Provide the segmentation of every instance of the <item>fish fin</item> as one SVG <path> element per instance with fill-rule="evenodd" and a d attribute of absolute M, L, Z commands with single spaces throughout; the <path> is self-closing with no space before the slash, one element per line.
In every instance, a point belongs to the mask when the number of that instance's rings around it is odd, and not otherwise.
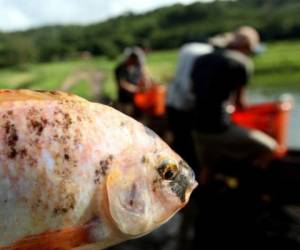
<path fill-rule="evenodd" d="M 106 188 L 108 196 L 110 213 L 114 221 L 118 227 L 121 232 L 127 235 L 134 236 L 140 235 L 149 230 L 149 225 L 152 221 L 151 204 L 151 198 L 148 191 L 147 181 L 143 177 L 142 170 L 139 175 L 132 173 L 128 172 L 126 173 L 127 177 L 125 182 L 122 176 L 124 176 L 119 169 L 115 169 L 111 171 L 107 179 Z"/>
<path fill-rule="evenodd" d="M 18 241 L 12 245 L 4 248 L 0 248 L 0 250 L 69 250 L 81 246 L 86 245 L 91 243 L 92 241 L 90 237 L 90 230 L 93 225 L 87 225 L 85 226 L 72 227 L 64 229 L 46 232 L 32 236 L 28 236 Z"/>
<path fill-rule="evenodd" d="M 38 100 L 70 100 L 85 101 L 84 99 L 77 96 L 73 94 L 59 91 L 42 91 L 36 90 L 38 91 L 23 89 L 17 90 L 3 89 L 1 90 L 0 91 L 0 103 L 5 102 L 17 101 Z"/>

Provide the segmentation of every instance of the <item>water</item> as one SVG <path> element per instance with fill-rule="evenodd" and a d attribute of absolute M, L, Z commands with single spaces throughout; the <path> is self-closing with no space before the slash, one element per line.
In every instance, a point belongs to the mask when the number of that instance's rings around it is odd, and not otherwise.
<path fill-rule="evenodd" d="M 277 89 L 267 88 L 252 88 L 247 93 L 247 98 L 249 103 L 258 103 L 263 102 L 274 101 L 279 99 L 281 95 L 285 94 L 289 94 L 293 97 L 294 103 L 294 107 L 291 112 L 290 115 L 289 125 L 288 129 L 287 144 L 289 148 L 300 149 L 300 90 L 290 89 L 281 89 L 275 88 Z"/>

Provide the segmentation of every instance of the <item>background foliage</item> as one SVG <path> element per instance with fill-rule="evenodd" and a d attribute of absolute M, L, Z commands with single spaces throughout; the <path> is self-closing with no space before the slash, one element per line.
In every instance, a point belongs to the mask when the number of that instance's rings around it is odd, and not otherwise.
<path fill-rule="evenodd" d="M 0 67 L 4 67 L 16 65 L 22 65 L 29 62 L 44 62 L 77 58 L 87 52 L 92 55 L 114 58 L 127 46 L 134 44 L 146 42 L 155 50 L 176 48 L 187 41 L 204 41 L 210 36 L 217 33 L 230 30 L 240 25 L 248 24 L 257 28 L 265 41 L 284 39 L 291 39 L 300 38 L 300 0 L 240 0 L 238 1 L 217 1 L 210 3 L 204 3 L 198 2 L 187 6 L 178 4 L 168 7 L 162 8 L 143 14 L 138 15 L 131 13 L 127 13 L 121 16 L 107 20 L 107 21 L 86 26 L 51 26 L 38 28 L 20 32 L 0 33 Z"/>

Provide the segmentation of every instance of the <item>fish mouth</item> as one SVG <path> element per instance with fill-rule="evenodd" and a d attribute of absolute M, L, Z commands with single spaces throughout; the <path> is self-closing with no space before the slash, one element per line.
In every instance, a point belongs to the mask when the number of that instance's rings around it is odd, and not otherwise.
<path fill-rule="evenodd" d="M 195 179 L 194 182 L 193 180 L 187 188 L 185 194 L 185 204 L 188 202 L 193 191 L 197 188 L 198 184 L 198 183 Z"/>
<path fill-rule="evenodd" d="M 182 204 L 186 204 L 187 200 L 189 199 L 190 195 L 193 190 L 197 185 L 192 169 L 187 165 L 185 165 L 180 174 L 179 174 L 170 182 L 169 183 L 170 189 L 180 200 Z"/>
<path fill-rule="evenodd" d="M 191 184 L 187 191 L 189 191 L 191 194 L 192 192 L 198 185 L 198 183 L 195 179 Z"/>
<path fill-rule="evenodd" d="M 186 162 L 182 161 L 180 163 L 181 167 L 183 167 L 184 168 L 186 172 L 186 176 L 188 180 L 189 180 L 188 185 L 186 185 L 184 197 L 183 201 L 184 205 L 188 202 L 191 195 L 194 189 L 198 186 L 198 182 L 196 180 L 195 174 L 193 170 Z"/>

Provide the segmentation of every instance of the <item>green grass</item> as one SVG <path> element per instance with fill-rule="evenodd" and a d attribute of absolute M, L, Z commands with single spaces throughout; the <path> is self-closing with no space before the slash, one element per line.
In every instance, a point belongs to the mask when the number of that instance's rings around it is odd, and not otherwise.
<path fill-rule="evenodd" d="M 300 88 L 300 41 L 295 41 L 291 42 L 285 41 L 287 42 L 278 42 L 272 43 L 267 46 L 267 50 L 261 55 L 255 58 L 255 73 L 252 82 L 254 86 L 266 86 L 279 87 Z"/>
<path fill-rule="evenodd" d="M 103 58 L 94 58 L 87 60 L 79 60 L 44 63 L 28 65 L 24 68 L 12 68 L 0 70 L 0 88 L 26 88 L 46 90 L 50 90 L 59 89 L 63 83 L 65 79 L 73 73 L 78 70 L 99 70 L 103 72 L 105 76 L 105 81 L 109 81 L 109 85 L 112 85 L 112 79 L 111 72 L 113 68 L 114 63 L 110 61 Z M 84 86 L 85 85 L 82 81 L 78 81 L 78 86 L 73 86 L 70 90 L 75 92 L 75 93 L 90 99 L 91 95 L 89 92 Z"/>
<path fill-rule="evenodd" d="M 93 97 L 93 93 L 91 93 L 90 89 L 86 87 L 88 83 L 86 81 L 82 80 L 79 80 L 77 84 L 71 87 L 68 91 L 69 91 L 77 95 L 83 96 L 88 99 L 92 99 Z"/>
<path fill-rule="evenodd" d="M 178 51 L 176 50 L 172 50 L 170 51 L 166 51 L 156 52 L 150 53 L 147 61 L 148 63 L 149 70 L 151 73 L 153 80 L 160 83 L 164 84 L 168 84 L 172 78 L 174 73 L 177 59 L 177 55 Z"/>
<path fill-rule="evenodd" d="M 17 67 L 0 70 L 0 88 L 30 88 L 47 90 L 48 89 L 58 89 L 69 75 L 78 70 L 98 70 L 104 73 L 104 86 L 102 90 L 102 94 L 113 99 L 116 97 L 116 86 L 114 82 L 113 69 L 119 60 L 109 60 L 105 58 L 99 57 L 83 60 L 75 60 L 45 63 L 27 65 L 22 67 Z M 300 89 L 300 41 L 286 41 L 267 44 L 267 51 L 261 55 L 254 58 L 255 66 L 255 73 L 252 79 L 252 86 L 257 87 L 283 87 Z M 164 84 L 168 84 L 172 78 L 175 69 L 177 57 L 177 50 L 152 52 L 148 56 L 147 61 L 150 72 L 154 81 Z M 91 98 L 92 93 L 88 90 L 87 83 L 81 80 L 69 90 L 86 98 Z"/>

